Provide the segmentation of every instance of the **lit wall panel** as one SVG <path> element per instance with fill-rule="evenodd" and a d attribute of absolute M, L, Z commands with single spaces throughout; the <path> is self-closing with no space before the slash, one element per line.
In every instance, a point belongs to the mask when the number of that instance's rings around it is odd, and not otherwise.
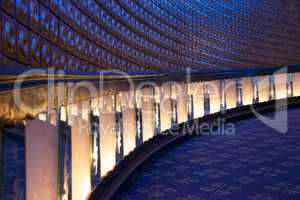
<path fill-rule="evenodd" d="M 83 102 L 81 105 L 78 105 L 78 109 L 76 114 L 71 116 L 71 124 L 72 138 L 71 136 L 72 144 L 72 200 L 79 200 L 86 199 L 88 195 L 91 190 L 91 157 L 92 155 L 91 150 L 91 146 L 90 141 L 91 143 L 90 134 L 88 104 Z"/>
<path fill-rule="evenodd" d="M 100 141 L 101 169 L 101 174 L 102 176 L 106 175 L 109 171 L 113 169 L 116 163 L 116 121 L 114 108 L 113 101 L 114 103 L 112 96 L 106 96 L 102 98 L 101 97 L 99 122 L 100 126 Z"/>
<path fill-rule="evenodd" d="M 242 78 L 242 93 L 243 105 L 249 105 L 253 103 L 253 92 L 252 79 L 248 77 L 244 77 L 246 78 Z"/>
<path fill-rule="evenodd" d="M 269 100 L 269 76 L 259 76 L 258 79 L 258 90 L 259 102 L 265 102 Z"/>
<path fill-rule="evenodd" d="M 226 105 L 226 109 L 231 109 L 236 107 L 237 105 L 237 97 L 236 80 L 234 79 L 228 79 L 226 80 L 225 81 L 225 93 Z"/>
<path fill-rule="evenodd" d="M 161 102 L 160 106 L 161 104 L 161 130 L 163 131 L 168 129 L 171 128 L 172 109 L 171 104 L 171 86 L 169 85 L 162 85 L 161 88 L 162 95 Z"/>
<path fill-rule="evenodd" d="M 178 122 L 179 124 L 187 121 L 188 113 L 188 89 L 187 84 L 183 83 L 179 84 L 178 84 L 176 88 L 177 92 L 177 106 Z"/>
<path fill-rule="evenodd" d="M 207 84 L 210 96 L 210 113 L 215 113 L 220 111 L 220 81 L 216 81 L 211 81 L 207 82 Z"/>
<path fill-rule="evenodd" d="M 31 120 L 26 122 L 25 136 L 26 152 L 26 199 L 35 200 L 51 200 L 56 199 L 57 195 L 57 191 L 58 185 L 57 186 L 58 176 L 58 131 L 56 127 L 47 122 L 37 119 L 35 120 Z"/>
<path fill-rule="evenodd" d="M 287 97 L 287 74 L 285 73 L 281 74 L 276 74 L 274 75 L 275 87 L 275 91 L 276 99 L 283 99 Z"/>
<path fill-rule="evenodd" d="M 144 142 L 148 140 L 154 136 L 155 129 L 154 124 L 155 124 L 154 119 L 154 92 L 153 88 L 144 88 L 143 91 L 143 95 L 142 114 L 143 132 L 143 140 Z"/>
<path fill-rule="evenodd" d="M 131 151 L 133 151 L 136 146 L 136 118 L 134 104 L 134 93 L 126 92 L 121 93 L 122 98 L 122 102 L 123 118 L 123 134 L 124 156 L 128 155 Z"/>
<path fill-rule="evenodd" d="M 192 93 L 194 100 L 194 118 L 198 118 L 204 116 L 204 101 L 203 82 L 192 83 Z"/>
<path fill-rule="evenodd" d="M 300 73 L 294 73 L 293 76 L 293 96 L 300 96 Z"/>

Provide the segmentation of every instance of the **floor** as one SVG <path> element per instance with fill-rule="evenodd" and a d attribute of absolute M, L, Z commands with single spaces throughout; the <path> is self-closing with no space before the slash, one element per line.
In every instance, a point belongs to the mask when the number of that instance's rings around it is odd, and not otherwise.
<path fill-rule="evenodd" d="M 233 200 L 237 199 L 246 200 L 300 200 L 300 125 L 300 108 L 289 110 L 288 117 L 289 121 L 288 126 L 288 131 L 286 134 L 280 133 L 265 125 L 257 119 L 253 118 L 237 122 L 235 125 L 235 135 L 227 136 L 208 135 L 195 137 L 162 155 L 153 159 L 149 165 L 140 174 L 130 181 L 131 183 L 129 188 L 123 189 L 117 194 L 116 198 L 126 200 L 142 200 L 140 199 L 159 200 Z"/>

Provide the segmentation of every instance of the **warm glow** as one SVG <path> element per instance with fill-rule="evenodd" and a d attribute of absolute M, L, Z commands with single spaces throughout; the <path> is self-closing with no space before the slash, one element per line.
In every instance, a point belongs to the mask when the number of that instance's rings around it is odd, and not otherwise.
<path fill-rule="evenodd" d="M 100 118 L 99 116 L 100 124 L 100 146 L 101 152 L 100 150 L 101 162 L 101 176 L 105 176 L 107 173 L 113 169 L 116 163 L 116 138 L 115 113 L 113 112 L 109 113 L 108 112 L 104 113 L 100 113 Z"/>
<path fill-rule="evenodd" d="M 42 120 L 43 121 L 47 121 L 47 113 L 41 113 L 38 115 L 38 119 Z"/>
<path fill-rule="evenodd" d="M 274 75 L 275 85 L 275 91 L 276 99 L 283 99 L 287 97 L 287 74 L 276 74 Z"/>
<path fill-rule="evenodd" d="M 172 111 L 171 104 L 171 86 L 169 85 L 163 85 L 161 90 L 162 94 L 161 94 L 162 96 L 160 104 L 161 118 L 161 131 L 164 131 L 170 128 L 171 126 Z"/>
<path fill-rule="evenodd" d="M 196 82 L 198 83 L 193 83 L 191 87 L 192 92 L 194 99 L 194 118 L 198 118 L 204 116 L 204 97 L 203 86 L 203 82 Z"/>
<path fill-rule="evenodd" d="M 66 122 L 67 120 L 67 110 L 66 106 L 61 106 L 60 109 L 60 120 Z"/>
<path fill-rule="evenodd" d="M 183 84 L 178 85 L 177 90 L 177 107 L 178 119 L 178 123 L 182 123 L 187 121 L 188 113 L 188 95 L 187 97 L 188 89 L 187 84 L 181 83 Z"/>
<path fill-rule="evenodd" d="M 58 174 L 58 167 L 57 163 L 58 159 L 58 132 L 56 127 L 47 122 L 38 119 L 32 120 L 26 122 L 25 136 L 26 144 L 25 150 L 26 164 L 26 199 L 35 200 L 51 200 L 56 199 L 58 184 L 57 186 Z"/>
<path fill-rule="evenodd" d="M 220 81 L 211 81 L 207 82 L 207 88 L 210 95 L 210 113 L 215 113 L 220 111 Z"/>
<path fill-rule="evenodd" d="M 89 125 L 88 121 L 79 116 L 72 116 L 72 138 L 71 136 L 72 142 L 72 200 L 79 200 L 86 199 L 91 189 L 91 152 L 90 154 L 91 148 L 89 130 Z"/>
<path fill-rule="evenodd" d="M 293 96 L 295 97 L 300 96 L 300 73 L 294 73 L 293 76 Z"/>
<path fill-rule="evenodd" d="M 236 80 L 234 79 L 228 79 L 226 80 L 225 81 L 225 93 L 226 105 L 226 109 L 231 109 L 236 107 L 237 103 L 237 97 Z"/>
<path fill-rule="evenodd" d="M 259 76 L 258 78 L 258 82 L 259 102 L 265 102 L 269 100 L 269 76 Z"/>
<path fill-rule="evenodd" d="M 131 108 L 127 108 L 129 109 L 124 110 L 123 115 L 123 133 L 124 151 L 124 156 L 128 155 L 134 149 L 136 145 L 136 140 L 135 142 L 136 136 L 135 138 L 136 128 L 136 122 L 135 109 Z"/>

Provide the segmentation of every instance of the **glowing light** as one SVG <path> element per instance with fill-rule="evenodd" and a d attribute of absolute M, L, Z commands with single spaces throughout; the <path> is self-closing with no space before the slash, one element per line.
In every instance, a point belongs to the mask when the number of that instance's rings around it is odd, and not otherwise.
<path fill-rule="evenodd" d="M 67 122 L 67 110 L 66 106 L 61 106 L 60 109 L 60 120 L 66 122 Z"/>

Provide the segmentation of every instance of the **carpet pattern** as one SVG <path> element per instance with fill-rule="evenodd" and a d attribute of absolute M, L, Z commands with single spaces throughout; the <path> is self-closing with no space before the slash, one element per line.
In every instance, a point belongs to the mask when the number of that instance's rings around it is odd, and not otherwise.
<path fill-rule="evenodd" d="M 162 156 L 156 157 L 152 161 L 141 174 L 132 180 L 133 184 L 128 189 L 119 191 L 115 198 L 126 200 L 139 200 L 144 199 L 155 200 L 166 199 L 179 200 L 232 200 L 236 199 L 255 200 L 300 200 L 300 126 L 297 125 L 300 121 L 300 109 L 292 109 L 289 112 L 288 134 L 283 134 L 275 131 L 254 118 L 240 121 L 235 124 L 236 132 L 235 136 L 200 136 L 192 138 L 183 144 L 169 151 Z"/>

